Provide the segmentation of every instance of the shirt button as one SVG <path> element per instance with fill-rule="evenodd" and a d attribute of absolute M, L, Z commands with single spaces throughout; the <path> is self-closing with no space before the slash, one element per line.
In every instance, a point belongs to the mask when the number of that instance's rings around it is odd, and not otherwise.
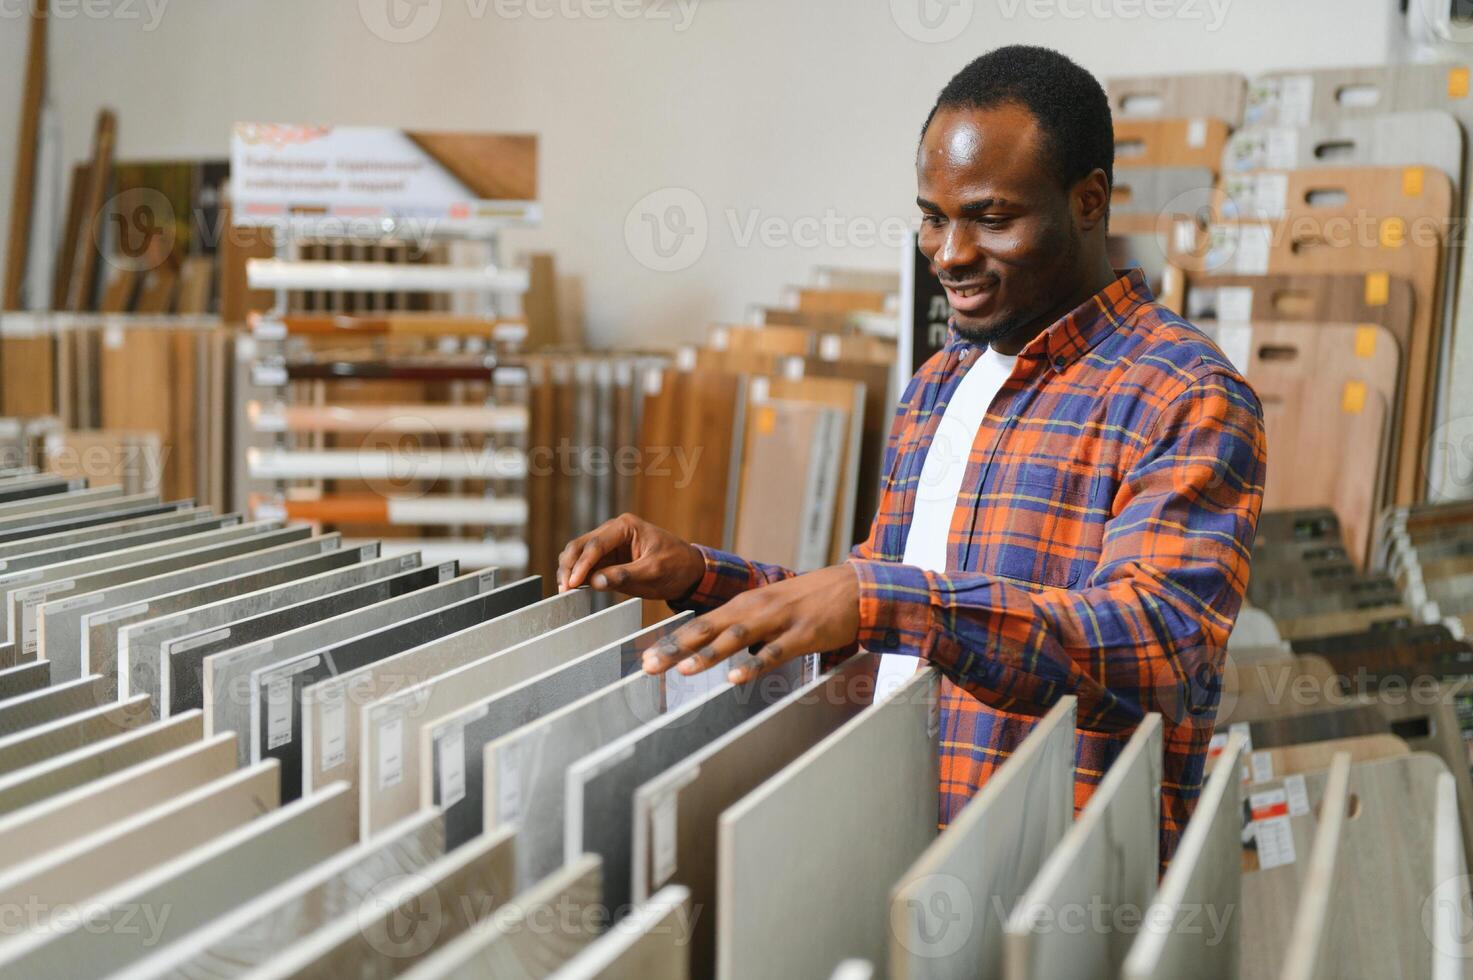
<path fill-rule="evenodd" d="M 898 632 L 894 628 L 886 631 L 883 640 L 886 648 L 893 648 L 898 647 L 900 640 Z"/>

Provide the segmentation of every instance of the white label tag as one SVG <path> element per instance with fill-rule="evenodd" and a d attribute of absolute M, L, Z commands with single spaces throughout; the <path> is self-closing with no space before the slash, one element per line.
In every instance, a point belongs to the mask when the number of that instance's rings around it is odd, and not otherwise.
<path fill-rule="evenodd" d="M 172 645 L 171 652 L 178 653 L 204 646 L 229 637 L 231 633 L 229 626 L 180 641 Z"/>
<path fill-rule="evenodd" d="M 259 363 L 252 366 L 252 383 L 257 387 L 278 387 L 286 384 L 288 380 L 285 366 L 280 364 L 267 364 Z"/>
<path fill-rule="evenodd" d="M 378 747 L 379 753 L 378 784 L 380 789 L 387 789 L 397 785 L 401 781 L 403 772 L 403 732 L 404 728 L 402 716 L 396 716 L 381 723 L 378 730 Z"/>
<path fill-rule="evenodd" d="M 102 603 L 106 597 L 103 592 L 91 592 L 43 604 L 50 605 L 53 612 L 60 612 L 83 608 Z"/>
<path fill-rule="evenodd" d="M 1295 774 L 1286 777 L 1283 784 L 1291 817 L 1303 816 L 1309 814 L 1311 810 L 1307 792 L 1304 774 Z"/>
<path fill-rule="evenodd" d="M 252 335 L 260 341 L 275 341 L 284 339 L 287 334 L 286 326 L 284 322 L 275 318 L 259 317 L 252 326 Z"/>
<path fill-rule="evenodd" d="M 1206 146 L 1207 130 L 1207 120 L 1198 118 L 1189 120 L 1187 135 L 1187 140 L 1189 148 L 1202 148 Z"/>
<path fill-rule="evenodd" d="M 1251 361 L 1253 328 L 1244 323 L 1224 323 L 1219 325 L 1216 338 L 1218 345 L 1230 363 L 1241 373 L 1246 374 Z"/>
<path fill-rule="evenodd" d="M 445 563 L 438 566 L 438 582 L 444 582 L 449 580 L 455 576 L 456 566 L 452 563 Z"/>
<path fill-rule="evenodd" d="M 1273 218 L 1282 217 L 1285 213 L 1287 205 L 1289 179 L 1287 173 L 1261 173 L 1253 180 L 1252 204 L 1256 212 L 1264 217 Z"/>
<path fill-rule="evenodd" d="M 1252 814 L 1260 868 L 1267 869 L 1294 863 L 1296 859 L 1292 828 L 1285 791 L 1281 788 L 1250 794 L 1250 810 Z"/>
<path fill-rule="evenodd" d="M 1261 783 L 1272 780 L 1274 775 L 1272 756 L 1271 752 L 1265 750 L 1252 753 L 1251 758 L 1251 770 L 1253 783 Z"/>
<path fill-rule="evenodd" d="M 479 573 L 477 577 L 478 590 L 488 590 L 494 588 L 496 583 L 496 569 L 489 569 Z"/>
<path fill-rule="evenodd" d="M 1237 247 L 1233 265 L 1234 271 L 1240 275 L 1262 275 L 1268 272 L 1272 240 L 1272 229 L 1266 225 L 1245 225 L 1240 228 L 1237 237 Z"/>
<path fill-rule="evenodd" d="M 1299 135 L 1297 130 L 1291 128 L 1275 127 L 1264 135 L 1260 153 L 1252 162 L 1261 169 L 1278 170 L 1290 170 L 1298 168 L 1299 144 Z"/>
<path fill-rule="evenodd" d="M 520 818 L 522 805 L 521 794 L 521 746 L 516 742 L 503 747 L 498 751 L 496 779 L 497 787 L 497 805 L 496 812 L 499 821 L 503 823 L 515 822 Z"/>
<path fill-rule="evenodd" d="M 133 605 L 118 607 L 95 614 L 90 618 L 89 623 L 94 626 L 103 625 L 147 613 L 150 605 L 146 602 L 142 602 Z"/>
<path fill-rule="evenodd" d="M 290 675 L 273 680 L 266 688 L 267 708 L 267 748 L 271 751 L 292 741 L 292 681 Z"/>
<path fill-rule="evenodd" d="M 664 795 L 652 809 L 652 856 L 653 862 L 651 888 L 659 888 L 672 877 L 677 868 L 677 808 L 678 792 L 673 790 Z"/>
<path fill-rule="evenodd" d="M 346 763 L 346 704 L 345 695 L 340 694 L 322 702 L 321 713 L 321 734 L 320 763 L 322 771 L 330 771 Z"/>
<path fill-rule="evenodd" d="M 283 413 L 275 409 L 261 411 L 254 416 L 254 426 L 256 431 L 264 433 L 278 433 L 286 431 L 286 419 Z"/>
<path fill-rule="evenodd" d="M 1301 126 L 1308 125 L 1312 119 L 1315 81 L 1311 75 L 1296 75 L 1280 78 L 1278 118 L 1281 125 L 1290 126 Z"/>
<path fill-rule="evenodd" d="M 439 806 L 443 808 L 453 806 L 465 797 L 464 730 L 459 724 L 452 724 L 438 741 L 439 769 Z"/>
<path fill-rule="evenodd" d="M 1217 317 L 1220 324 L 1246 324 L 1251 322 L 1254 293 L 1253 287 L 1243 286 L 1233 286 L 1216 289 L 1217 299 Z"/>
<path fill-rule="evenodd" d="M 411 553 L 400 556 L 399 562 L 401 571 L 410 569 L 416 567 L 419 559 L 418 553 Z"/>

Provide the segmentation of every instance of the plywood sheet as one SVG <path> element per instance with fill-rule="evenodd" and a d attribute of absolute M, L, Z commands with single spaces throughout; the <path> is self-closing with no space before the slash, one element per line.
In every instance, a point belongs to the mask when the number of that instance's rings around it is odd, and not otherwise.
<path fill-rule="evenodd" d="M 1198 118 L 1119 118 L 1114 121 L 1116 155 L 1115 166 L 1118 171 L 1137 167 L 1180 167 L 1203 168 L 1217 172 L 1230 127 L 1222 119 Z"/>
<path fill-rule="evenodd" d="M 840 956 L 857 956 L 880 962 L 888 955 L 889 891 L 935 837 L 938 814 L 935 710 L 939 676 L 933 668 L 915 672 L 886 699 L 848 722 L 723 813 L 718 824 L 717 976 L 731 978 L 758 976 L 824 976 Z M 866 861 L 852 861 L 854 845 L 861 840 L 883 840 L 886 846 L 866 850 Z M 773 881 L 803 882 L 803 887 L 773 889 Z M 821 836 L 795 831 L 796 827 L 825 827 Z M 890 778 L 871 778 L 879 768 Z"/>
<path fill-rule="evenodd" d="M 1112 77 L 1104 81 L 1113 115 L 1125 118 L 1211 117 L 1223 120 L 1236 129 L 1242 122 L 1248 87 L 1246 76 L 1233 72 Z"/>
<path fill-rule="evenodd" d="M 1003 929 L 1016 904 L 1073 823 L 1076 698 L 1067 695 L 1056 704 L 972 800 L 897 881 L 890 894 L 889 972 L 894 979 L 1003 976 Z"/>
<path fill-rule="evenodd" d="M 695 918 L 689 888 L 670 884 L 630 912 L 626 918 L 563 965 L 552 976 L 554 980 L 686 980 L 690 977 L 689 948 L 691 926 Z"/>
<path fill-rule="evenodd" d="M 0 773 L 12 772 L 25 767 L 134 729 L 150 720 L 149 703 L 146 696 L 127 700 L 86 707 L 46 723 L 36 725 L 0 740 Z"/>
<path fill-rule="evenodd" d="M 11 699 L 0 705 L 0 737 L 12 737 L 69 715 L 96 707 L 110 699 L 104 698 L 104 680 L 96 675 L 90 675 L 70 681 L 60 682 L 50 687 Z"/>
<path fill-rule="evenodd" d="M 1407 111 L 1294 125 L 1267 123 L 1246 127 L 1233 134 L 1225 144 L 1222 165 L 1224 175 L 1257 170 L 1335 166 L 1348 167 L 1435 167 L 1457 185 L 1461 177 L 1464 137 L 1456 119 L 1442 111 Z"/>
<path fill-rule="evenodd" d="M 359 732 L 359 785 L 363 834 L 376 834 L 420 807 L 422 787 L 421 729 L 447 713 L 465 707 L 471 698 L 484 697 L 539 674 L 539 663 L 562 663 L 634 633 L 640 626 L 639 603 L 633 600 L 590 614 L 587 598 L 576 593 L 565 593 L 529 607 L 538 611 L 508 634 L 492 623 L 448 638 L 437 653 L 447 657 L 443 671 L 361 709 Z M 515 645 L 503 648 L 499 635 L 508 636 Z M 541 629 L 526 630 L 526 626 L 541 618 Z"/>
<path fill-rule="evenodd" d="M 1159 851 L 1159 792 L 1162 762 L 1160 715 L 1148 714 L 1103 778 L 1077 820 L 1018 903 L 1006 927 L 1005 970 L 1010 980 L 1029 978 L 1112 978 L 1117 976 L 1134 935 L 1110 929 L 1061 930 L 1059 916 L 1071 908 L 1097 907 L 1146 909 L 1156 888 Z"/>
<path fill-rule="evenodd" d="M 273 957 L 254 974 L 260 980 L 271 978 L 373 978 L 394 976 L 404 972 L 505 903 L 512 894 L 513 838 L 508 834 L 484 837 L 452 852 L 416 873 L 386 884 L 375 893 L 373 902 L 358 912 L 346 914 Z M 439 908 L 439 915 L 424 915 L 423 908 Z"/>
<path fill-rule="evenodd" d="M 107 814 L 112 821 L 123 821 L 163 800 L 181 795 L 201 785 L 229 774 L 235 767 L 233 747 L 225 737 L 191 743 L 161 753 L 46 798 L 0 817 L 0 867 L 9 867 L 36 855 L 62 846 L 97 829 L 97 814 Z"/>
<path fill-rule="evenodd" d="M 484 827 L 483 760 L 486 745 L 640 670 L 643 653 L 692 617 L 685 612 L 581 655 L 574 646 L 560 642 L 553 632 L 518 645 L 497 660 L 504 676 L 515 676 L 528 667 L 539 672 L 526 679 L 500 688 L 488 697 L 475 696 L 464 684 L 455 685 L 465 704 L 420 728 L 420 805 L 439 807 L 445 812 L 447 838 L 452 848 L 481 833 Z M 625 614 L 639 620 L 639 603 L 634 602 Z"/>
<path fill-rule="evenodd" d="M 406 131 L 405 135 L 458 179 L 476 196 L 484 200 L 533 201 L 537 199 L 538 137 L 534 134 L 504 134 Z"/>
<path fill-rule="evenodd" d="M 251 753 L 253 761 L 270 757 L 281 761 L 284 798 L 293 799 L 302 791 L 302 693 L 308 686 L 344 672 L 379 663 L 399 653 L 468 631 L 533 604 L 541 593 L 540 583 L 534 576 L 393 625 L 252 671 L 249 680 Z"/>
<path fill-rule="evenodd" d="M 86 924 L 49 920 L 52 927 L 0 946 L 0 969 L 21 975 L 98 976 L 119 970 L 281 882 L 301 870 L 344 850 L 352 843 L 345 790 L 338 788 L 274 811 L 95 897 L 96 908 Z M 144 928 L 120 928 L 136 920 L 140 909 L 171 909 Z"/>

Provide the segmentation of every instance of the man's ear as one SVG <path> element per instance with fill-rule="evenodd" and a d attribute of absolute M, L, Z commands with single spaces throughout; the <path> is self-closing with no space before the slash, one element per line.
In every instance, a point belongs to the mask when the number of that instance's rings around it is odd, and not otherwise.
<path fill-rule="evenodd" d="M 1072 194 L 1074 206 L 1082 231 L 1090 231 L 1105 221 L 1109 211 L 1110 193 L 1109 182 L 1103 170 L 1098 167 L 1074 185 Z"/>

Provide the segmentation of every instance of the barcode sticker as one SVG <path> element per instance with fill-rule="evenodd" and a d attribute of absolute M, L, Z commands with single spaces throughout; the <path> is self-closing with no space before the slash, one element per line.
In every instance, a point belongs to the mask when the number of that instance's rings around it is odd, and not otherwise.
<path fill-rule="evenodd" d="M 321 725 L 320 767 L 325 772 L 330 771 L 344 764 L 346 760 L 346 699 L 344 693 L 339 691 L 322 702 L 320 717 Z"/>
<path fill-rule="evenodd" d="M 464 757 L 464 728 L 458 724 L 452 724 L 438 741 L 439 769 L 439 798 L 438 805 L 443 808 L 452 806 L 464 798 L 466 789 Z"/>
<path fill-rule="evenodd" d="M 1289 816 L 1294 817 L 1308 815 L 1311 809 L 1307 792 L 1304 774 L 1295 774 L 1286 777 L 1283 784 L 1287 799 Z"/>
<path fill-rule="evenodd" d="M 1250 794 L 1250 804 L 1260 868 L 1267 869 L 1295 863 L 1296 857 L 1289 808 L 1285 791 L 1281 788 Z"/>
<path fill-rule="evenodd" d="M 102 625 L 147 613 L 150 605 L 146 602 L 141 602 L 132 605 L 117 607 L 95 614 L 89 620 L 90 626 Z"/>
<path fill-rule="evenodd" d="M 497 792 L 497 814 L 499 822 L 508 823 L 517 821 L 521 815 L 521 746 L 517 742 L 502 747 L 498 752 L 496 776 Z"/>
<path fill-rule="evenodd" d="M 210 644 L 227 638 L 232 634 L 229 626 L 220 629 L 200 634 L 174 643 L 171 648 L 172 652 L 179 653 Z"/>
<path fill-rule="evenodd" d="M 1265 750 L 1252 753 L 1251 762 L 1252 780 L 1257 783 L 1267 782 L 1275 777 L 1271 752 Z"/>
<path fill-rule="evenodd" d="M 267 748 L 271 751 L 292 741 L 292 680 L 288 675 L 274 680 L 266 687 L 267 711 Z"/>
<path fill-rule="evenodd" d="M 379 754 L 378 785 L 381 790 L 396 786 L 403 778 L 403 717 L 397 715 L 379 724 L 378 733 L 378 750 Z"/>

